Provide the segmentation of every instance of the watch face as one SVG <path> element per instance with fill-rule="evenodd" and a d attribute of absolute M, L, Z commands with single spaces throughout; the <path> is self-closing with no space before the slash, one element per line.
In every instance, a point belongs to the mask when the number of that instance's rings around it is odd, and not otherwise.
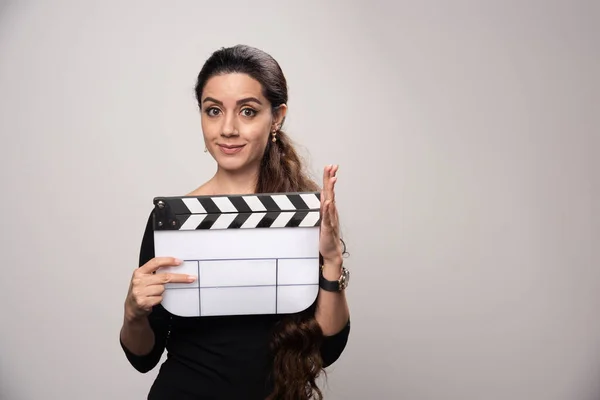
<path fill-rule="evenodd" d="M 345 289 L 348 285 L 349 283 L 350 275 L 349 271 L 345 268 L 344 267 L 340 283 L 341 288 Z"/>

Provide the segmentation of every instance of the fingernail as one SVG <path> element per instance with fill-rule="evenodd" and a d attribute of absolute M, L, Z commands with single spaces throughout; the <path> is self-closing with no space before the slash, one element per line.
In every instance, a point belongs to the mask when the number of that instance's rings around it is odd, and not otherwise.
<path fill-rule="evenodd" d="M 178 265 L 182 263 L 184 262 L 180 259 L 178 258 L 175 258 L 175 263 Z"/>
<path fill-rule="evenodd" d="M 187 279 L 189 280 L 187 281 L 194 282 L 196 279 L 196 277 L 192 275 L 189 275 Z"/>

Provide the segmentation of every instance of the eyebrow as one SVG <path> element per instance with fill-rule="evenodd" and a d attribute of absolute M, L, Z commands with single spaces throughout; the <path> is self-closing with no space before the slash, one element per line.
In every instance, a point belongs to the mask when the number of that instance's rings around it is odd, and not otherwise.
<path fill-rule="evenodd" d="M 262 105 L 262 101 L 261 103 L 257 98 L 253 97 L 249 97 L 238 100 L 236 103 L 239 105 L 249 102 L 254 102 L 260 105 Z M 213 102 L 222 106 L 223 102 L 211 97 L 206 97 L 203 101 L 203 103 L 209 102 Z"/>

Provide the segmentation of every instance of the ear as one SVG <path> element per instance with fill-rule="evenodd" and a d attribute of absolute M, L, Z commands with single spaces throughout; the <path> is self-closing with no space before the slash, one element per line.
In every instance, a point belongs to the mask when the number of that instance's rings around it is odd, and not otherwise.
<path fill-rule="evenodd" d="M 279 130 L 283 124 L 284 123 L 287 112 L 287 105 L 285 104 L 281 104 L 274 110 L 273 121 L 273 125 L 278 127 Z"/>

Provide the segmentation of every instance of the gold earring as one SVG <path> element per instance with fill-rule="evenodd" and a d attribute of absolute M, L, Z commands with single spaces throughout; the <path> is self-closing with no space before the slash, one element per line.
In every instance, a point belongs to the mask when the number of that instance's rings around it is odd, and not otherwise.
<path fill-rule="evenodd" d="M 206 153 L 207 151 L 207 147 L 205 146 L 204 152 Z"/>
<path fill-rule="evenodd" d="M 272 142 L 275 143 L 277 141 L 276 136 L 276 132 L 278 132 L 274 129 L 272 132 Z"/>

